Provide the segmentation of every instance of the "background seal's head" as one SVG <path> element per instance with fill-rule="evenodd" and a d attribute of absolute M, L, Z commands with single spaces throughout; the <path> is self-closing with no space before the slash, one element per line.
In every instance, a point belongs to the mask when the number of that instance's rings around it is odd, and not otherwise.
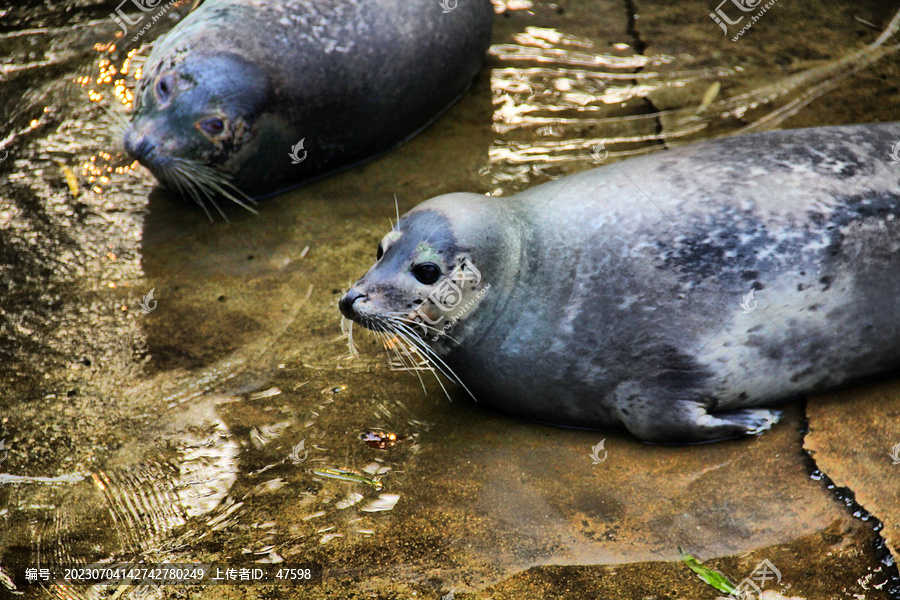
<path fill-rule="evenodd" d="M 279 130 L 265 112 L 272 95 L 272 86 L 263 69 L 235 54 L 185 49 L 167 54 L 166 60 L 149 60 L 135 98 L 131 123 L 124 135 L 124 149 L 147 168 L 164 184 L 194 198 L 199 203 L 218 195 L 237 201 L 254 192 L 254 182 L 265 181 L 267 168 L 275 164 L 266 148 L 288 148 L 288 139 L 279 142 L 268 138 Z"/>

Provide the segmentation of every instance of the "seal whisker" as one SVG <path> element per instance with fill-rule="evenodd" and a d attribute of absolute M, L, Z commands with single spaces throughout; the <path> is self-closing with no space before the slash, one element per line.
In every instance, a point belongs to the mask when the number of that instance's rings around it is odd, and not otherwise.
<path fill-rule="evenodd" d="M 370 322 L 368 326 L 375 333 L 376 337 L 382 344 L 386 351 L 394 354 L 395 360 L 389 360 L 389 364 L 392 370 L 414 371 L 426 396 L 428 391 L 418 371 L 427 370 L 434 372 L 434 368 L 427 360 L 419 361 L 414 359 L 412 351 L 404 339 L 395 330 L 391 323 L 380 322 Z"/>
<path fill-rule="evenodd" d="M 342 315 L 341 320 L 341 333 L 347 336 L 350 356 L 355 358 L 360 355 L 353 338 L 353 326 L 354 322 L 350 319 L 348 319 Z"/>
<path fill-rule="evenodd" d="M 101 109 L 113 120 L 114 124 L 111 130 L 120 140 L 123 137 L 125 132 L 129 127 L 130 125 L 128 121 L 124 116 L 113 111 L 112 108 L 104 104 L 98 104 Z"/>
<path fill-rule="evenodd" d="M 228 218 L 216 201 L 213 194 L 209 191 L 202 181 L 187 176 L 187 173 L 181 172 L 185 177 L 185 181 L 191 185 L 191 188 L 198 192 L 203 194 L 206 198 L 213 206 L 226 222 L 229 222 Z M 205 202 L 200 204 L 205 207 Z M 199 200 L 199 196 L 196 196 Z M 209 215 L 208 210 L 207 213 Z"/>
<path fill-rule="evenodd" d="M 418 379 L 425 395 L 427 395 L 427 389 L 420 373 L 423 368 L 433 371 L 430 365 L 418 366 L 414 363 L 411 353 L 407 347 L 401 344 L 401 348 L 398 348 L 398 343 L 389 339 L 385 330 L 380 331 L 383 338 L 383 342 L 384 346 L 394 352 L 400 364 L 402 370 L 414 372 Z M 401 340 L 396 332 L 391 331 L 394 340 Z M 407 366 L 407 360 L 409 360 L 409 366 Z"/>
<path fill-rule="evenodd" d="M 392 226 L 392 230 L 396 230 L 399 225 L 400 219 L 399 207 L 398 200 L 396 193 L 394 195 L 395 207 L 397 219 L 396 225 Z"/>
<path fill-rule="evenodd" d="M 390 363 L 392 368 L 409 371 L 418 371 L 424 369 L 430 369 L 430 365 L 415 361 L 409 349 L 389 324 L 383 324 L 379 330 L 382 335 L 382 343 L 384 347 L 395 355 L 396 362 L 392 360 Z"/>
<path fill-rule="evenodd" d="M 195 161 L 189 161 L 185 159 L 179 159 L 191 168 L 196 176 L 211 184 L 229 187 L 235 192 L 243 197 L 247 201 L 256 205 L 256 201 L 241 190 L 232 183 L 227 175 L 221 173 L 207 166 Z M 228 192 L 224 190 L 220 190 L 221 193 L 236 203 L 255 213 L 256 211 L 246 206 L 239 200 L 235 198 Z"/>
<path fill-rule="evenodd" d="M 239 194 L 244 196 L 249 202 L 255 203 L 255 201 L 240 190 L 229 181 L 227 177 L 204 165 L 185 159 L 174 159 L 184 172 L 190 174 L 197 183 L 212 189 L 231 201 L 252 213 L 258 214 L 258 211 L 248 205 L 223 187 L 228 186 Z"/>
<path fill-rule="evenodd" d="M 212 220 L 212 218 L 199 195 L 196 184 L 190 174 L 186 172 L 177 162 L 169 162 L 160 166 L 158 177 L 164 185 L 171 186 L 173 185 L 187 197 L 192 198 L 206 212 L 208 217 Z"/>
<path fill-rule="evenodd" d="M 445 329 L 439 329 L 426 323 L 415 322 L 410 320 L 408 312 L 398 311 L 385 312 L 386 317 L 394 318 L 407 325 L 413 327 L 422 325 L 425 328 L 427 333 L 444 337 L 458 345 L 461 345 L 461 342 L 447 333 Z"/>
<path fill-rule="evenodd" d="M 424 359 L 429 367 L 426 369 L 431 371 L 448 400 L 452 401 L 450 394 L 438 376 L 438 371 L 451 381 L 457 383 L 459 379 L 447 373 L 437 364 L 429 360 L 427 355 L 423 353 L 420 344 L 415 341 L 410 335 L 399 330 L 395 329 L 397 336 L 408 344 L 418 352 Z"/>
<path fill-rule="evenodd" d="M 218 207 L 208 193 L 199 182 L 192 177 L 190 173 L 181 168 L 181 165 L 176 163 L 172 166 L 167 168 L 164 174 L 167 174 L 177 178 L 182 183 L 189 194 L 204 211 L 211 222 L 215 222 L 213 218 L 201 196 L 201 193 L 209 199 L 218 210 Z"/>
<path fill-rule="evenodd" d="M 206 197 L 213 206 L 226 222 L 230 222 L 223 210 L 221 208 L 215 200 L 214 195 L 203 185 L 199 182 L 193 182 L 197 184 L 197 187 Z"/>
<path fill-rule="evenodd" d="M 171 170 L 170 174 L 167 169 L 166 173 L 172 176 L 178 183 L 179 187 L 183 184 L 186 191 L 204 211 L 210 221 L 211 222 L 215 222 L 210 212 L 197 191 L 195 183 L 185 174 L 176 168 Z"/>
<path fill-rule="evenodd" d="M 432 363 L 438 370 L 452 381 L 461 387 L 477 402 L 477 398 L 438 354 L 431 348 L 425 342 L 410 326 L 396 319 L 391 319 L 391 323 L 395 326 L 397 332 L 406 334 L 404 337 Z"/>

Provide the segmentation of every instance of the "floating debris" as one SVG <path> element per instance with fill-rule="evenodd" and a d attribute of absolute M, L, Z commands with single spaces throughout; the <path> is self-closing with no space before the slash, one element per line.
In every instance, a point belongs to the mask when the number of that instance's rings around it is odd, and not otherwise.
<path fill-rule="evenodd" d="M 272 387 L 266 390 L 250 394 L 249 399 L 252 400 L 257 400 L 276 396 L 281 394 L 283 392 L 277 387 Z"/>
<path fill-rule="evenodd" d="M 77 199 L 80 194 L 80 187 L 78 183 L 78 179 L 75 173 L 71 168 L 61 161 L 56 160 L 57 164 L 61 170 L 72 197 Z"/>
<path fill-rule="evenodd" d="M 349 494 L 346 498 L 339 501 L 334 506 L 339 510 L 345 509 L 355 505 L 361 501 L 364 497 L 363 495 L 355 492 Z"/>
<path fill-rule="evenodd" d="M 346 481 L 361 483 L 373 486 L 377 491 L 383 488 L 382 482 L 375 479 L 371 479 L 356 472 L 337 468 L 314 469 L 313 474 L 318 476 Z"/>
<path fill-rule="evenodd" d="M 716 81 L 711 84 L 704 94 L 702 98 L 701 102 L 696 111 L 697 114 L 703 113 L 712 103 L 718 95 L 721 89 L 721 81 Z"/>
<path fill-rule="evenodd" d="M 729 580 L 726 576 L 715 570 L 704 566 L 696 558 L 686 552 L 678 545 L 678 551 L 682 561 L 692 570 L 697 573 L 700 579 L 718 590 L 731 594 L 737 591 L 735 584 Z"/>
<path fill-rule="evenodd" d="M 392 510 L 397 503 L 400 497 L 398 494 L 391 494 L 387 493 L 385 494 L 380 494 L 378 499 L 374 500 L 362 508 L 361 510 L 365 512 L 376 512 Z"/>
<path fill-rule="evenodd" d="M 373 476 L 379 475 L 383 475 L 391 471 L 392 469 L 391 467 L 382 465 L 378 462 L 373 462 L 368 465 L 362 469 L 363 472 Z"/>
<path fill-rule="evenodd" d="M 360 438 L 367 446 L 374 448 L 384 450 L 394 447 L 400 441 L 408 439 L 408 436 L 399 436 L 392 432 L 388 433 L 376 430 L 371 430 L 361 433 Z"/>

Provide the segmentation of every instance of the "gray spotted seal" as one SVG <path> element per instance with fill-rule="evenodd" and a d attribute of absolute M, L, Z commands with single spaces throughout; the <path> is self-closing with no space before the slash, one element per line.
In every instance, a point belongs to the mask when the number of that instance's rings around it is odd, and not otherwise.
<path fill-rule="evenodd" d="M 435 0 L 207 0 L 156 44 L 145 65 L 135 97 L 132 120 L 124 135 L 124 148 L 166 185 L 203 204 L 220 195 L 236 200 L 269 194 L 367 160 L 404 142 L 426 126 L 461 95 L 481 68 L 490 40 L 493 12 L 490 0 L 456 0 L 445 9 Z"/>
<path fill-rule="evenodd" d="M 407 213 L 379 245 L 377 262 L 339 301 L 343 315 L 366 327 L 396 337 L 466 388 L 478 401 L 541 421 L 570 426 L 602 428 L 623 426 L 642 441 L 695 442 L 758 433 L 776 423 L 780 412 L 767 408 L 773 403 L 899 370 L 900 352 L 900 123 L 767 132 L 700 143 L 608 165 L 550 182 L 506 199 L 459 193 L 432 198 Z"/>

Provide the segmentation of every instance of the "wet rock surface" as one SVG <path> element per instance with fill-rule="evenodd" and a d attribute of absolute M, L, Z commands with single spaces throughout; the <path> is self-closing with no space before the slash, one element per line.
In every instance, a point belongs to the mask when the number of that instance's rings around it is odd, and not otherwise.
<path fill-rule="evenodd" d="M 112 62 L 128 83 L 124 54 L 105 45 L 118 29 L 105 17 L 118 3 L 75 3 L 53 7 L 16 8 L 14 26 L 0 33 L 0 48 L 14 66 L 0 77 L 12 140 L 0 168 L 5 194 L 0 200 L 0 318 L 0 434 L 7 455 L 0 467 L 0 569 L 20 586 L 24 568 L 109 560 L 321 563 L 328 571 L 317 587 L 228 586 L 122 590 L 120 597 L 277 598 L 513 598 L 714 598 L 720 596 L 678 560 L 678 545 L 738 582 L 766 558 L 781 571 L 782 581 L 766 588 L 799 598 L 889 598 L 896 571 L 880 541 L 897 551 L 897 470 L 888 454 L 898 442 L 896 384 L 846 390 L 786 406 L 786 419 L 760 438 L 684 447 L 643 445 L 620 432 L 589 432 L 543 426 L 488 410 L 451 391 L 449 402 L 430 373 L 422 373 L 427 395 L 414 374 L 393 371 L 372 336 L 355 331 L 360 356 L 350 354 L 335 305 L 342 289 L 367 269 L 398 202 L 401 213 L 433 195 L 462 190 L 501 195 L 595 165 L 599 140 L 612 160 L 742 129 L 832 79 L 829 91 L 776 124 L 785 127 L 897 119 L 896 60 L 882 59 L 840 79 L 828 66 L 878 35 L 855 18 L 884 25 L 891 12 L 876 2 L 835 8 L 779 2 L 737 43 L 724 38 L 705 3 L 498 2 L 495 43 L 487 69 L 462 100 L 416 139 L 376 161 L 261 203 L 258 217 L 229 208 L 230 223 L 209 223 L 201 210 L 166 195 L 143 170 L 122 164 L 104 111 L 85 97 L 90 89 L 114 104 L 114 81 L 94 83 Z M 862 520 L 813 473 L 819 468 L 885 526 Z M 396 442 L 377 448 L 360 437 L 370 432 L 394 433 Z M 61 587 L 26 587 L 28 597 L 61 597 Z M 72 597 L 105 597 L 117 591 L 73 587 Z M 721 89 L 699 116 L 697 110 L 716 81 Z M 352 481 L 333 478 L 336 469 L 356 475 Z"/>
<path fill-rule="evenodd" d="M 808 409 L 809 432 L 803 442 L 819 469 L 850 499 L 880 522 L 884 527 L 879 531 L 896 562 L 900 555 L 900 445 L 900 388 L 894 380 L 847 390 L 819 397 Z"/>

